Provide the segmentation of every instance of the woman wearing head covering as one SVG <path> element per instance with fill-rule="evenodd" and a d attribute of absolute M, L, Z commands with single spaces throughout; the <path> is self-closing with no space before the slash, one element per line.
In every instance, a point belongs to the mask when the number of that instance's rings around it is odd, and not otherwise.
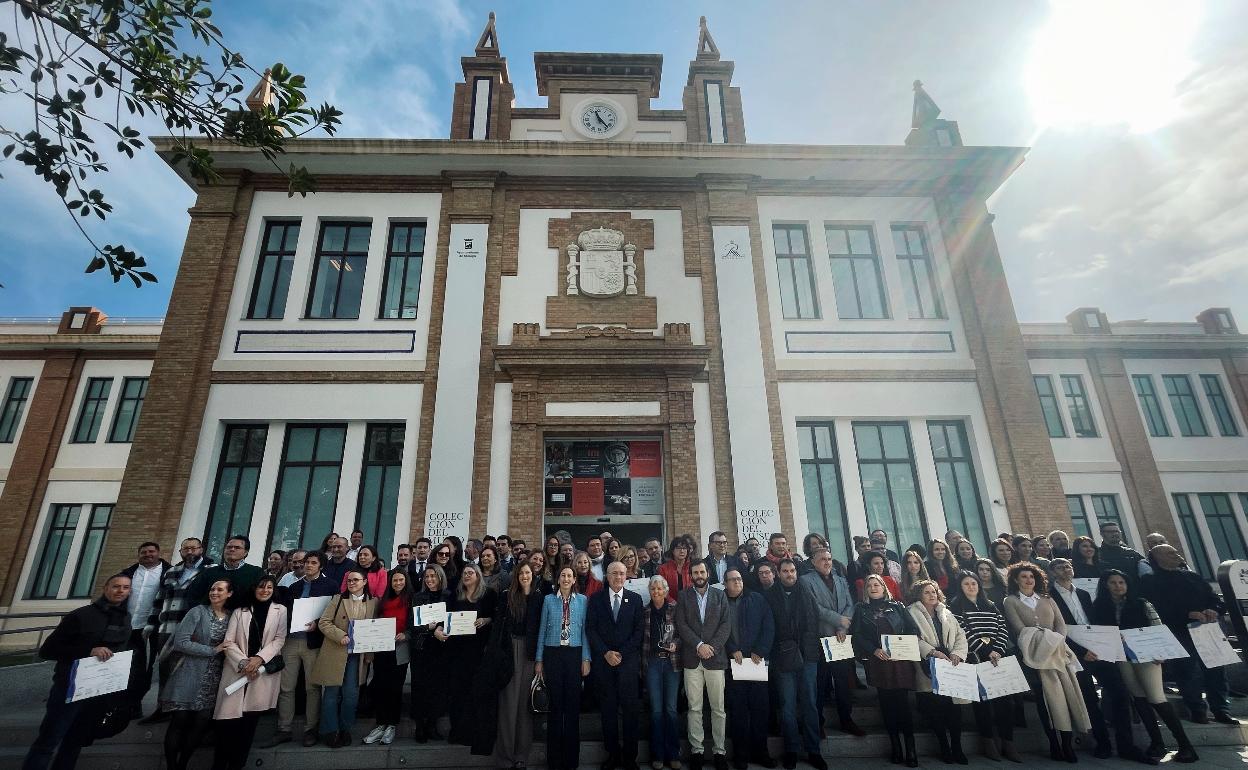
<path fill-rule="evenodd" d="M 1199 758 L 1180 720 L 1165 695 L 1161 661 L 1149 662 L 1118 662 L 1117 666 L 1150 738 L 1150 744 L 1143 754 L 1155 763 L 1168 752 L 1157 720 L 1159 716 L 1178 742 L 1179 750 L 1173 759 L 1177 763 L 1195 763 Z M 1090 620 L 1095 624 L 1116 626 L 1121 629 L 1134 629 L 1161 625 L 1162 621 L 1152 604 L 1134 593 L 1124 572 L 1116 569 L 1110 569 L 1101 577 Z"/>
<path fill-rule="evenodd" d="M 910 767 L 917 767 L 912 716 L 908 694 L 916 685 L 915 664 L 909 661 L 895 661 L 883 650 L 882 635 L 918 635 L 918 628 L 904 605 L 890 598 L 890 589 L 884 575 L 873 573 L 862 579 L 864 598 L 855 608 L 850 629 L 852 645 L 855 655 L 864 660 L 868 683 L 876 688 L 879 706 L 890 741 L 891 750 L 890 761 L 894 764 L 902 764 L 904 743 L 904 763 Z"/>
<path fill-rule="evenodd" d="M 961 626 L 945 605 L 938 584 L 931 579 L 917 581 L 911 590 L 915 601 L 907 608 L 919 631 L 919 655 L 925 660 L 933 658 L 946 660 L 956 666 L 962 664 L 968 653 L 967 638 Z M 964 765 L 969 763 L 961 747 L 962 718 L 960 704 L 966 702 L 944 698 L 932 693 L 932 683 L 924 663 L 918 667 L 918 691 L 916 695 L 916 704 L 935 733 L 938 741 L 941 759 L 947 764 L 953 762 Z"/>
<path fill-rule="evenodd" d="M 979 577 L 972 572 L 961 572 L 955 579 L 947 606 L 957 619 L 967 638 L 967 662 L 974 664 L 991 663 L 996 666 L 1000 659 L 1011 653 L 1012 645 L 1005 620 L 998 606 L 987 597 Z M 1003 758 L 1020 764 L 1022 760 L 1013 744 L 1015 697 L 1011 695 L 974 703 L 972 709 L 981 739 L 981 751 L 986 758 L 996 760 Z"/>
<path fill-rule="evenodd" d="M 407 675 L 410 653 L 407 641 L 412 624 L 413 595 L 408 586 L 406 569 L 399 567 L 388 572 L 389 584 L 377 602 L 375 617 L 392 619 L 395 626 L 395 650 L 373 653 L 374 676 L 370 687 L 376 717 L 376 727 L 362 740 L 366 744 L 380 743 L 386 745 L 393 743 L 401 717 L 402 691 Z"/>
<path fill-rule="evenodd" d="M 1031 563 L 1019 563 L 1009 569 L 1007 585 L 1009 593 L 1003 604 L 1003 613 L 1016 644 L 1023 670 L 1033 688 L 1043 694 L 1036 701 L 1038 715 L 1050 742 L 1050 757 L 1056 761 L 1078 762 L 1073 745 L 1073 732 L 1089 732 L 1091 725 L 1081 691 L 1072 669 L 1075 657 L 1066 643 L 1066 624 L 1054 600 L 1047 596 L 1047 579 L 1043 570 Z"/>
<path fill-rule="evenodd" d="M 213 581 L 208 591 L 208 604 L 192 607 L 179 623 L 171 640 L 169 673 L 162 682 L 159 694 L 160 711 L 172 715 L 164 739 L 166 766 L 169 770 L 185 770 L 195 749 L 200 745 L 203 733 L 207 730 L 222 673 L 224 645 L 230 616 L 224 605 L 234 592 L 228 578 Z"/>
<path fill-rule="evenodd" d="M 357 567 L 348 570 L 345 574 L 346 589 L 330 600 L 318 622 L 318 627 L 325 638 L 313 668 L 310 679 L 312 683 L 323 686 L 320 721 L 320 735 L 329 748 L 341 748 L 352 743 L 350 732 L 354 724 L 358 702 L 360 683 L 368 679 L 368 661 L 361 658 L 363 654 L 349 652 L 350 641 L 349 630 L 351 621 L 375 618 L 377 599 L 371 594 L 365 572 Z"/>
<path fill-rule="evenodd" d="M 413 627 L 409 646 L 414 685 L 419 677 L 420 685 L 411 687 L 410 702 L 411 715 L 415 724 L 414 737 L 417 743 L 425 743 L 429 738 L 442 739 L 436 722 L 445 712 L 445 694 L 449 677 L 447 663 L 445 637 L 435 637 L 435 631 L 443 625 L 440 619 Z M 437 564 L 429 564 L 426 568 L 419 587 L 412 600 L 413 606 L 450 602 L 451 595 L 447 588 L 447 580 L 443 568 Z"/>
<path fill-rule="evenodd" d="M 447 636 L 444 628 L 435 630 L 435 634 L 446 639 L 448 668 L 460 678 L 459 684 L 449 688 L 448 701 L 450 720 L 449 742 L 471 746 L 473 736 L 474 704 L 471 682 L 473 674 L 481 664 L 483 654 L 490 632 L 489 626 L 495 613 L 497 594 L 485 584 L 479 565 L 468 563 L 463 566 L 459 585 L 447 609 L 451 612 L 476 612 L 475 631 L 469 634 L 454 634 Z"/>
<path fill-rule="evenodd" d="M 214 758 L 214 766 L 228 770 L 241 770 L 250 752 L 260 714 L 276 707 L 280 688 L 279 665 L 273 662 L 279 658 L 288 628 L 287 608 L 273 600 L 276 584 L 272 577 L 265 575 L 260 578 L 252 592 L 231 615 L 223 643 L 224 661 L 213 718 L 216 722 L 217 743 Z M 230 687 L 240 681 L 244 682 L 241 688 L 226 692 Z"/>

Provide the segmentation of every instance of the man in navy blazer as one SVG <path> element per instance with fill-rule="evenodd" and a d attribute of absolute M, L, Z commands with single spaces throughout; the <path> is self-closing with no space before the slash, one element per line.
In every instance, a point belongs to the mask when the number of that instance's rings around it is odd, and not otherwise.
<path fill-rule="evenodd" d="M 644 600 L 637 594 L 625 589 L 626 569 L 621 561 L 608 564 L 605 575 L 607 587 L 593 595 L 588 601 L 586 628 L 592 658 L 592 671 L 600 702 L 604 741 L 609 756 L 602 765 L 603 770 L 636 770 L 637 766 L 640 700 L 639 685 L 644 615 Z M 621 710 L 623 726 L 622 743 L 619 728 Z"/>

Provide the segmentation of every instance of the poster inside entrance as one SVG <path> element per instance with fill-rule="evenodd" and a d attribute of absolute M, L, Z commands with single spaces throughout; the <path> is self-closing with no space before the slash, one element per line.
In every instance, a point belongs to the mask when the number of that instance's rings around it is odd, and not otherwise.
<path fill-rule="evenodd" d="M 633 439 L 550 439 L 545 442 L 545 513 L 547 517 L 629 517 L 661 519 L 664 512 L 661 441 L 657 438 Z"/>

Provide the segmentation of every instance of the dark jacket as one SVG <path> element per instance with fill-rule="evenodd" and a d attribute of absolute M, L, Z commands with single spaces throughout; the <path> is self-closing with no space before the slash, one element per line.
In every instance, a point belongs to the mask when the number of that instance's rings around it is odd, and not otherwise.
<path fill-rule="evenodd" d="M 511 642 L 513 629 L 515 622 L 505 603 L 505 592 L 500 598 L 483 650 L 479 665 L 471 675 L 471 686 L 475 704 L 471 729 L 470 754 L 480 756 L 488 756 L 493 753 L 497 737 L 499 694 L 508 684 L 515 674 Z M 532 614 L 532 604 L 526 610 L 526 617 Z"/>
<path fill-rule="evenodd" d="M 673 633 L 673 642 L 676 646 L 676 652 L 661 650 L 656 647 L 660 640 L 652 637 L 651 625 L 652 621 L 652 613 L 656 612 L 652 601 L 646 601 L 643 616 L 643 670 L 660 661 L 664 661 L 673 671 L 680 671 L 679 661 L 681 641 L 678 634 Z M 676 604 L 668 599 L 662 609 L 663 617 L 661 623 L 670 624 L 675 628 L 675 612 Z"/>
<path fill-rule="evenodd" d="M 722 590 L 707 587 L 705 619 L 700 618 L 696 588 L 690 587 L 682 591 L 677 602 L 676 619 L 677 632 L 681 639 L 681 667 L 694 670 L 700 665 L 709 670 L 726 670 L 728 666 L 726 645 L 730 630 L 729 610 L 726 595 Z M 711 658 L 703 660 L 698 656 L 696 650 L 699 643 L 709 644 L 715 651 Z"/>
<path fill-rule="evenodd" d="M 804 662 L 801 647 L 801 638 L 804 627 L 804 617 L 801 607 L 800 593 L 796 584 L 787 593 L 781 582 L 777 580 L 770 589 L 765 592 L 765 596 L 772 613 L 774 624 L 774 634 L 770 667 L 779 673 L 788 673 L 802 669 Z"/>
<path fill-rule="evenodd" d="M 1059 591 L 1051 590 L 1049 594 L 1059 609 L 1065 622 L 1068 627 L 1076 624 L 1073 614 L 1067 604 L 1065 595 Z M 1095 623 L 1093 611 L 1093 602 L 1090 596 L 1085 590 L 1076 588 L 1076 592 L 1085 616 L 1091 622 Z M 1086 652 L 1086 648 L 1071 640 L 1068 635 L 1066 641 L 1067 645 L 1074 653 L 1081 662 Z M 1111 621 L 1106 625 L 1117 625 Z"/>
<path fill-rule="evenodd" d="M 207 603 L 207 591 L 216 580 L 227 579 L 233 584 L 233 593 L 226 608 L 233 609 L 251 600 L 250 594 L 265 572 L 258 566 L 244 563 L 234 570 L 228 570 L 223 563 L 202 569 L 192 582 L 187 592 L 187 607 Z"/>
<path fill-rule="evenodd" d="M 89 656 L 92 649 L 102 646 L 116 652 L 127 650 L 131 632 L 131 619 L 124 603 L 113 607 L 102 597 L 89 604 L 72 611 L 64 617 L 39 648 L 39 657 L 56 662 L 53 675 L 54 684 L 66 686 L 75 661 Z"/>
<path fill-rule="evenodd" d="M 587 606 L 586 633 L 590 645 L 592 664 L 595 669 L 608 665 L 602 656 L 609 651 L 619 652 L 622 656 L 620 668 L 639 670 L 642 648 L 644 614 L 644 600 L 637 594 L 624 588 L 618 618 L 612 619 L 611 602 L 611 588 L 605 587 L 589 598 Z"/>
<path fill-rule="evenodd" d="M 358 566 L 356 562 L 350 558 L 344 558 L 343 562 L 339 563 L 335 563 L 331 557 L 326 559 L 322 567 L 322 574 L 335 582 L 336 585 L 341 586 L 344 577 L 347 571 Z M 422 585 L 419 581 L 416 585 Z"/>
<path fill-rule="evenodd" d="M 720 583 L 724 582 L 725 575 L 718 572 L 716 568 L 717 564 L 716 560 L 709 555 L 702 560 L 706 567 L 708 572 L 708 582 L 712 584 Z M 744 573 L 745 571 L 734 554 L 728 553 L 725 556 L 727 566 L 724 572 L 735 569 Z"/>
<path fill-rule="evenodd" d="M 1098 556 L 1102 572 L 1112 568 L 1120 570 L 1126 575 L 1128 585 L 1136 586 L 1139 579 L 1139 564 L 1145 557 L 1133 549 L 1125 545 L 1112 546 L 1102 545 L 1099 550 Z"/>
<path fill-rule="evenodd" d="M 1192 622 L 1188 616 L 1190 612 L 1212 610 L 1222 613 L 1223 607 L 1210 586 L 1199 574 L 1185 570 L 1168 570 L 1157 568 L 1153 574 L 1144 576 L 1140 582 L 1142 596 L 1150 601 L 1162 621 L 1186 647 L 1191 647 L 1191 639 L 1188 624 Z"/>
<path fill-rule="evenodd" d="M 727 650 L 729 657 L 740 651 L 745 658 L 755 655 L 771 660 L 775 634 L 775 625 L 770 606 L 761 594 L 753 591 L 746 590 L 734 600 L 730 596 L 728 600 L 731 617 L 731 629 L 727 645 Z"/>
<path fill-rule="evenodd" d="M 850 629 L 852 645 L 856 656 L 866 658 L 874 654 L 875 650 L 882 649 L 880 632 L 871 618 L 873 611 L 866 601 L 856 605 Z M 919 635 L 919 631 L 912 617 L 903 604 L 897 601 L 887 600 L 886 617 L 893 630 L 893 634 Z"/>
<path fill-rule="evenodd" d="M 139 565 L 137 562 L 122 570 L 120 573 L 127 576 L 133 578 L 134 573 L 138 570 Z M 172 565 L 167 560 L 161 559 L 161 575 L 162 581 L 165 574 L 171 569 Z"/>
<path fill-rule="evenodd" d="M 163 574 L 160 588 L 154 601 L 147 625 L 158 632 L 161 637 L 167 638 L 173 635 L 178 624 L 191 608 L 197 605 L 187 599 L 187 595 L 194 580 L 182 585 L 182 578 L 186 568 L 185 561 L 165 570 Z M 213 566 L 214 562 L 204 555 L 197 571 Z"/>

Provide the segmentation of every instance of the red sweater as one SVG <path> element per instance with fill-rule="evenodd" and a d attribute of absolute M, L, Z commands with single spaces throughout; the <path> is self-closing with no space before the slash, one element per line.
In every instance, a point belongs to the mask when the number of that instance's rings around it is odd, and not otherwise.
<path fill-rule="evenodd" d="M 665 578 L 669 587 L 669 599 L 674 602 L 678 600 L 678 595 L 683 589 L 692 586 L 691 569 L 691 561 L 687 559 L 679 570 L 674 560 L 668 560 L 659 567 L 658 574 Z"/>

